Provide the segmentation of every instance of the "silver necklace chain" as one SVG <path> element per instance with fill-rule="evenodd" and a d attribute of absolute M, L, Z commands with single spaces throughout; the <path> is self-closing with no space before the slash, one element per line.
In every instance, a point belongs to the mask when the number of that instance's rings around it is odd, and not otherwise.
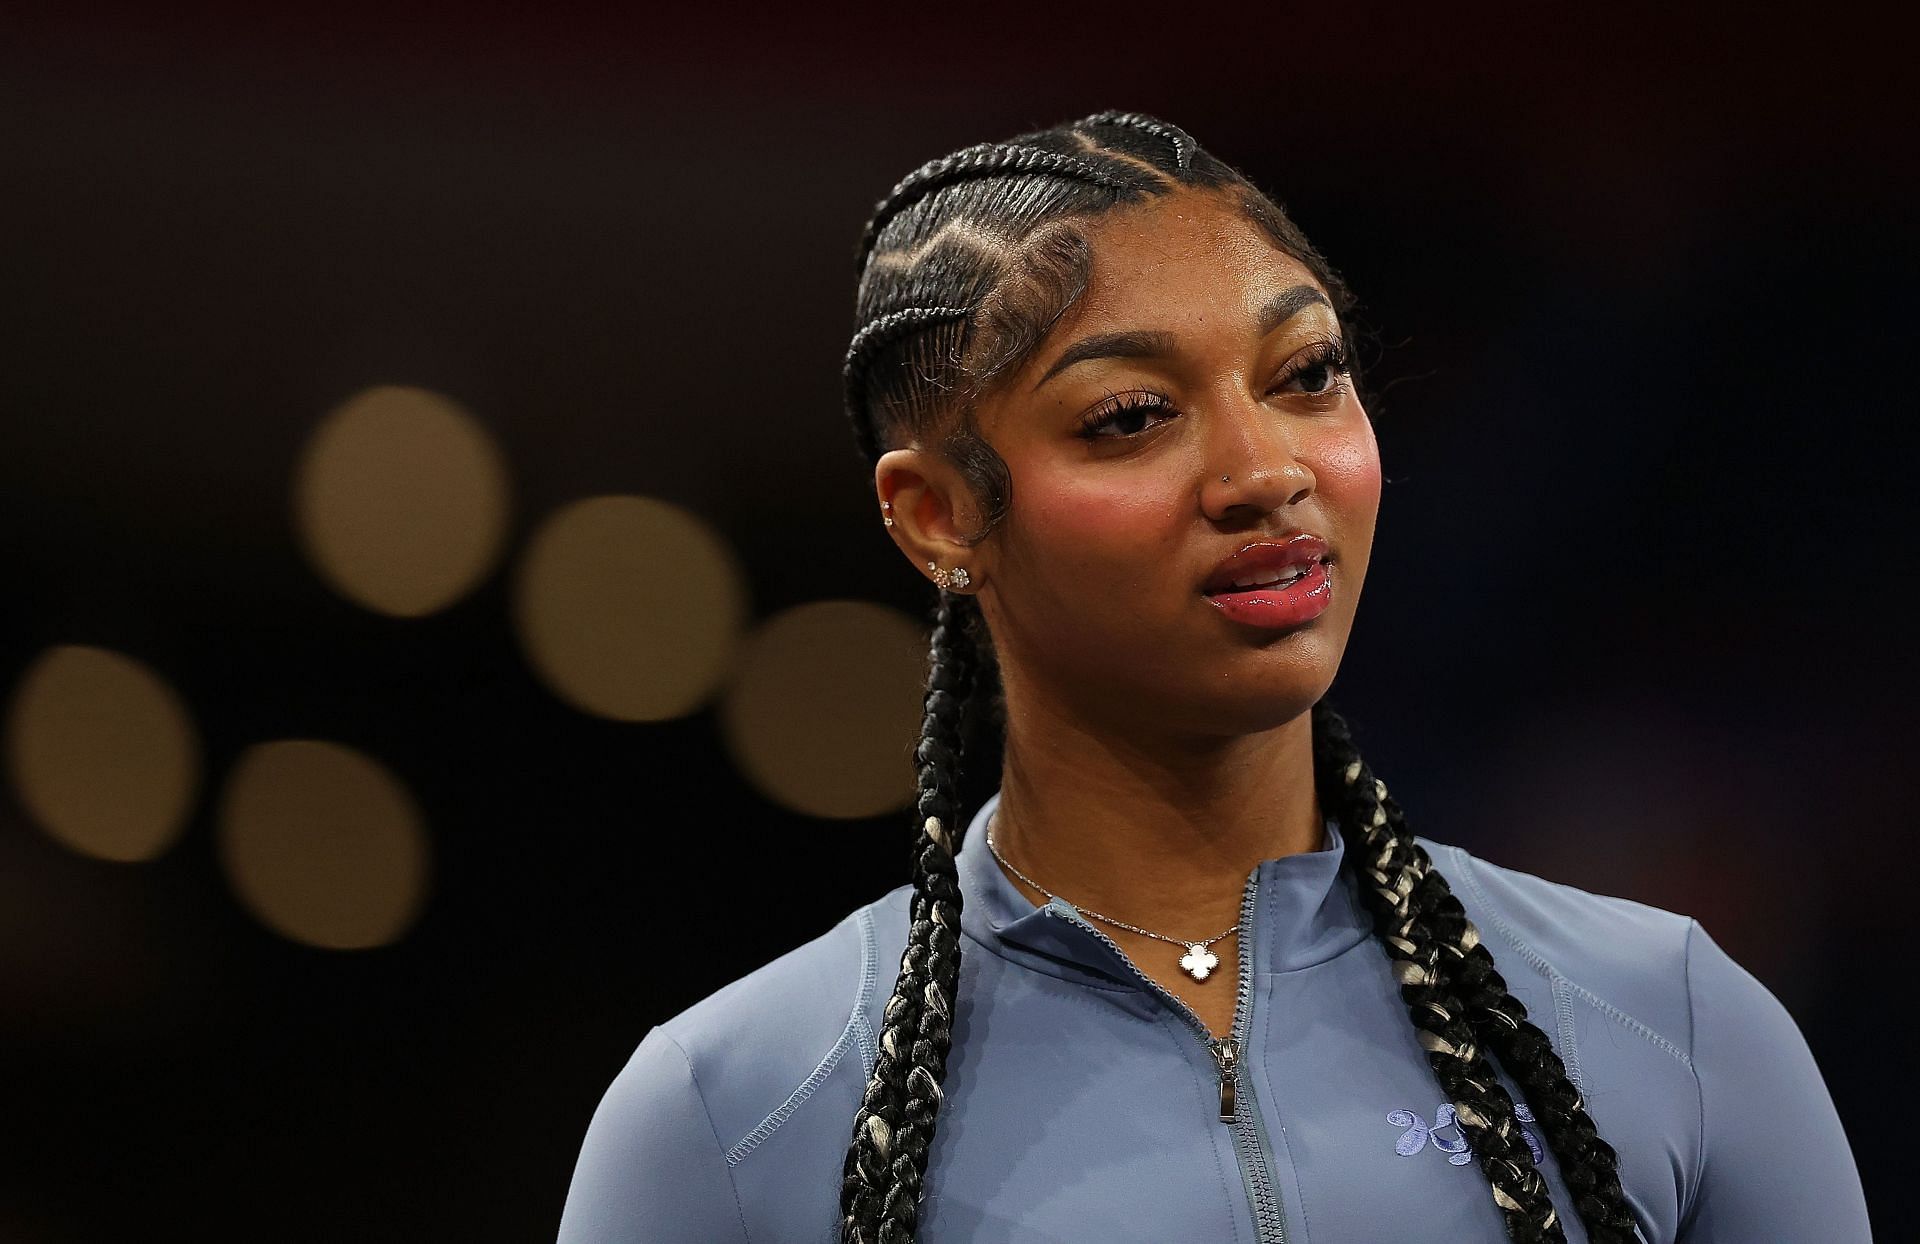
<path fill-rule="evenodd" d="M 1002 855 L 993 841 L 993 818 L 989 817 L 984 834 L 987 847 L 995 859 L 1014 876 L 1045 896 L 1048 900 L 1066 903 L 1084 917 L 1183 948 L 1187 952 L 1180 961 L 1181 968 L 1196 981 L 1204 981 L 1218 963 L 1218 959 L 1208 947 L 1238 932 L 1238 923 L 1224 931 L 1202 941 L 1191 941 L 1172 937 L 1099 913 L 1062 899 L 1015 866 Z"/>

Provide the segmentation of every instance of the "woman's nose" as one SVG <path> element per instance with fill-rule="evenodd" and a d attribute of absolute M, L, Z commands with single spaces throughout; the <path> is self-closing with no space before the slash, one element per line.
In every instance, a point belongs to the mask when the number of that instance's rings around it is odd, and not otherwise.
<path fill-rule="evenodd" d="M 1317 480 L 1311 468 L 1299 457 L 1299 448 L 1286 425 L 1289 417 L 1257 404 L 1248 411 L 1227 416 L 1228 430 L 1216 439 L 1209 457 L 1209 474 L 1203 478 L 1202 501 L 1209 519 L 1229 521 L 1238 516 L 1264 515 L 1304 500 L 1313 493 Z"/>

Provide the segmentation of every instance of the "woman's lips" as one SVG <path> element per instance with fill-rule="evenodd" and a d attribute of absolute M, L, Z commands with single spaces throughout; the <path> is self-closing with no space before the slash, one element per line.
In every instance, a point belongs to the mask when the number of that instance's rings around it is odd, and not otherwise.
<path fill-rule="evenodd" d="M 1309 531 L 1297 530 L 1276 536 L 1257 539 L 1243 546 L 1218 564 L 1202 585 L 1202 590 L 1209 594 L 1242 590 L 1253 585 L 1261 585 L 1282 577 L 1288 577 L 1314 562 L 1328 560 L 1332 551 L 1325 539 Z"/>
<path fill-rule="evenodd" d="M 1204 597 L 1231 620 L 1256 627 L 1276 629 L 1298 626 L 1311 621 L 1325 611 L 1332 598 L 1331 557 L 1322 557 L 1307 564 L 1304 572 L 1290 581 L 1232 590 L 1208 591 Z"/>

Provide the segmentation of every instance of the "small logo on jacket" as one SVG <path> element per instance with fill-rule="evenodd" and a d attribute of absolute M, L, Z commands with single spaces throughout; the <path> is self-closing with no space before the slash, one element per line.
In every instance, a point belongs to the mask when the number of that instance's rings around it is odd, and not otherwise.
<path fill-rule="evenodd" d="M 1447 1162 L 1458 1167 L 1474 1160 L 1470 1144 L 1458 1125 L 1454 1105 L 1443 1103 L 1436 1108 L 1433 1125 L 1429 1127 L 1421 1115 L 1409 1110 L 1395 1110 L 1384 1116 L 1389 1123 L 1404 1130 L 1395 1143 L 1395 1152 L 1404 1157 L 1416 1156 L 1430 1141 L 1436 1149 L 1447 1154 Z M 1536 1121 L 1526 1103 L 1515 1102 L 1515 1115 L 1522 1125 L 1519 1130 L 1536 1166 L 1542 1160 L 1543 1152 L 1540 1142 L 1532 1130 L 1524 1125 Z M 1440 1134 L 1450 1128 L 1454 1131 L 1450 1138 Z"/>

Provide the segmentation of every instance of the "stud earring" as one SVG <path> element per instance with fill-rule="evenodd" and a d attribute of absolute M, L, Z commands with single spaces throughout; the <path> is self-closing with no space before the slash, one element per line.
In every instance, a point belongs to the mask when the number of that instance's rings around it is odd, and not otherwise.
<path fill-rule="evenodd" d="M 970 577 L 965 567 L 957 567 L 950 572 L 940 568 L 936 562 L 929 561 L 926 566 L 932 574 L 936 585 L 942 589 L 960 590 L 970 586 Z"/>
<path fill-rule="evenodd" d="M 895 523 L 895 519 L 891 516 L 893 507 L 891 501 L 883 501 L 884 523 L 886 527 L 892 527 Z"/>

